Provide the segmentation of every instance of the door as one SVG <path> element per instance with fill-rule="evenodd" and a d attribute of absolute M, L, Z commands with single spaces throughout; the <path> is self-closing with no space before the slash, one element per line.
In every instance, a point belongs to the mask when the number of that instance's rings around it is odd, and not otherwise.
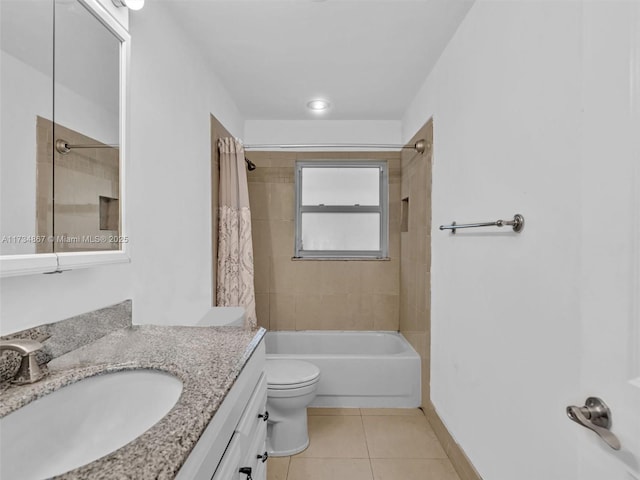
<path fill-rule="evenodd" d="M 621 441 L 621 449 L 615 452 L 592 432 L 576 425 L 580 480 L 640 480 L 640 190 L 640 1 L 583 2 L 583 91 L 584 119 L 582 145 L 583 160 L 580 174 L 582 185 L 581 273 L 580 278 L 581 331 L 576 333 L 581 338 L 582 352 L 580 379 L 581 391 L 574 400 L 582 405 L 588 396 L 599 397 L 607 403 L 613 413 L 611 430 Z"/>

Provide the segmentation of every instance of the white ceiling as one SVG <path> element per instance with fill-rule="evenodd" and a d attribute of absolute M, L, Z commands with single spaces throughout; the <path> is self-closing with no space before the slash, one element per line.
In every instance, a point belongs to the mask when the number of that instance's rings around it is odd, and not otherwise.
<path fill-rule="evenodd" d="M 471 6 L 474 0 L 287 0 L 165 0 L 164 2 L 187 33 L 203 50 L 246 119 L 279 119 L 298 120 L 316 118 L 336 120 L 399 120 Z M 305 106 L 311 98 L 327 98 L 333 104 L 329 111 L 319 116 L 308 111 Z"/>

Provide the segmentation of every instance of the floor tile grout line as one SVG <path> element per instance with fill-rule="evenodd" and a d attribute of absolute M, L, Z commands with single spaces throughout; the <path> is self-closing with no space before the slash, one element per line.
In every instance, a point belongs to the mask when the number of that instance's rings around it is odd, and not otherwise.
<path fill-rule="evenodd" d="M 331 460 L 343 460 L 347 459 L 362 460 L 366 460 L 370 458 L 371 457 L 365 456 L 360 457 L 352 456 L 342 456 L 344 457 L 336 456 L 301 456 L 295 458 L 300 459 L 307 459 L 324 460 L 322 459 Z"/>
<path fill-rule="evenodd" d="M 289 479 L 289 475 L 291 464 L 292 456 L 289 456 L 288 458 L 287 469 L 285 477 L 285 480 L 287 480 Z"/>
<path fill-rule="evenodd" d="M 376 460 L 381 459 L 396 459 L 396 457 L 383 457 L 379 458 L 373 457 L 345 457 L 329 456 L 324 457 L 297 457 L 297 460 L 367 460 L 372 459 Z M 444 458 L 436 459 L 414 458 L 397 458 L 403 460 L 407 459 L 426 460 L 445 460 Z"/>
<path fill-rule="evenodd" d="M 375 480 L 375 478 L 373 470 L 372 461 L 370 457 L 369 460 L 369 466 L 371 474 L 371 480 Z"/>
<path fill-rule="evenodd" d="M 407 457 L 409 458 L 401 457 L 382 457 L 378 458 L 372 458 L 372 460 L 377 460 L 400 461 L 408 461 L 429 462 L 449 462 L 449 459 L 445 458 L 425 458 Z"/>
<path fill-rule="evenodd" d="M 367 449 L 368 460 L 371 476 L 371 480 L 375 480 L 372 463 L 371 454 L 368 443 L 366 431 L 364 424 L 364 416 L 362 413 L 362 409 L 360 409 L 360 417 L 365 443 L 365 445 Z"/>

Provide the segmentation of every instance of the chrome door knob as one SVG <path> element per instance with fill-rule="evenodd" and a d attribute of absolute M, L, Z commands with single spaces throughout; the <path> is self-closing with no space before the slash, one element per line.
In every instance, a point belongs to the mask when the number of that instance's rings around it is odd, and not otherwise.
<path fill-rule="evenodd" d="M 593 431 L 598 435 L 614 450 L 620 450 L 621 446 L 619 439 L 609 430 L 611 426 L 611 412 L 609 408 L 600 398 L 594 397 L 588 397 L 583 407 L 571 406 L 566 407 L 567 416 L 573 421 Z"/>

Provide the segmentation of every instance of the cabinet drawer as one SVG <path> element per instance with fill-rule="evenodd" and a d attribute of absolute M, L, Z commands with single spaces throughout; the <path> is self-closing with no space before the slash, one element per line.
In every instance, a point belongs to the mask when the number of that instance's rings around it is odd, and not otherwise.
<path fill-rule="evenodd" d="M 252 439 L 256 430 L 260 424 L 266 424 L 265 417 L 267 394 L 267 388 L 266 375 L 263 373 L 248 403 L 237 427 L 236 431 L 245 438 Z"/>
<path fill-rule="evenodd" d="M 244 458 L 242 462 L 242 466 L 249 467 L 255 472 L 259 465 L 263 463 L 261 458 L 266 452 L 266 422 L 262 422 L 255 431 L 254 436 L 250 439 L 250 443 L 245 452 Z"/>
<path fill-rule="evenodd" d="M 256 476 L 256 472 L 261 472 L 266 471 L 266 463 L 259 459 L 257 455 L 263 455 L 266 451 L 266 423 L 263 421 L 263 425 L 259 425 L 255 432 L 255 436 L 247 449 L 246 445 L 246 439 L 237 433 L 234 434 L 230 443 L 212 479 L 213 480 L 247 480 L 248 476 L 239 472 L 242 468 L 249 469 L 252 479 L 257 480 L 264 477 Z"/>

